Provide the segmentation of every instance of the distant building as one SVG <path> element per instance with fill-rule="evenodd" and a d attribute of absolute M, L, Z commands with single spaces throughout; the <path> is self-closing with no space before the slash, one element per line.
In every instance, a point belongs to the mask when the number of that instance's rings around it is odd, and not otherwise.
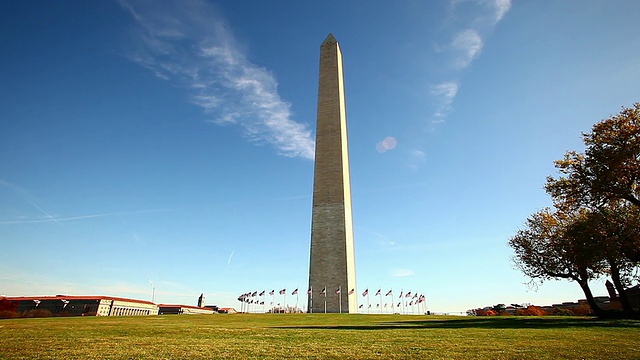
<path fill-rule="evenodd" d="M 104 296 L 75 296 L 57 295 L 55 296 L 6 297 L 0 298 L 0 302 L 3 310 L 13 311 L 17 313 L 25 313 L 36 310 L 49 311 L 51 315 L 64 316 L 137 316 L 158 315 L 158 306 L 150 301 Z"/>
<path fill-rule="evenodd" d="M 234 314 L 238 312 L 233 308 L 219 308 L 218 312 L 221 314 Z"/>
<path fill-rule="evenodd" d="M 214 314 L 214 310 L 212 308 L 204 307 L 200 307 L 187 305 L 167 304 L 158 304 L 159 311 L 159 315 L 176 314 Z"/>

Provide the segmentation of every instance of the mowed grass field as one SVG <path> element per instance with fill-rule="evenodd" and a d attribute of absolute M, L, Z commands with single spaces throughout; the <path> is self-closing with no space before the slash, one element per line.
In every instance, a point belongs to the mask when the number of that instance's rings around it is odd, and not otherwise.
<path fill-rule="evenodd" d="M 85 317 L 0 320 L 0 359 L 184 359 L 207 358 L 248 359 L 254 358 L 369 359 L 524 359 L 640 359 L 640 321 L 603 321 L 590 318 L 568 317 L 472 317 L 322 314 L 234 314 L 230 315 L 171 315 L 140 317 Z"/>

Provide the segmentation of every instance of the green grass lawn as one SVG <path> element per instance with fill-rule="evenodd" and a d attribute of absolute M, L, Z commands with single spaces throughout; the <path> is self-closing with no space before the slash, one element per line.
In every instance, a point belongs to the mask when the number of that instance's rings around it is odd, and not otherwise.
<path fill-rule="evenodd" d="M 232 315 L 173 315 L 138 317 L 85 317 L 0 320 L 0 359 L 64 359 L 71 358 L 94 359 L 113 359 L 262 358 L 302 358 L 413 359 L 417 358 L 538 359 L 636 359 L 640 358 L 640 321 L 602 321 L 589 318 L 569 317 L 468 317 L 320 314 L 236 314 Z"/>

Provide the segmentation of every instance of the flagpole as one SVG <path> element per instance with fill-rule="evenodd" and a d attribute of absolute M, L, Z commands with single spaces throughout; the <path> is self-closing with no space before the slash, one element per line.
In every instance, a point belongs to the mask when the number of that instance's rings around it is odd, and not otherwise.
<path fill-rule="evenodd" d="M 296 306 L 295 310 L 297 313 L 298 309 L 299 297 L 299 293 L 297 292 L 296 293 Z M 296 288 L 297 291 L 299 288 Z"/>
<path fill-rule="evenodd" d="M 313 313 L 313 288 L 311 284 L 310 289 L 310 305 L 311 305 L 310 309 L 310 313 Z"/>
<path fill-rule="evenodd" d="M 380 314 L 382 314 L 382 301 L 381 286 L 378 291 L 379 296 L 379 300 Z"/>
<path fill-rule="evenodd" d="M 370 299 L 368 291 L 367 293 L 367 306 L 368 304 L 367 312 L 369 315 L 370 311 Z"/>
<path fill-rule="evenodd" d="M 339 287 L 339 312 L 342 313 L 342 307 L 341 298 L 342 294 L 341 289 L 341 284 Z"/>
<path fill-rule="evenodd" d="M 324 288 L 324 312 L 326 315 L 326 295 L 327 291 L 326 290 L 326 285 Z"/>

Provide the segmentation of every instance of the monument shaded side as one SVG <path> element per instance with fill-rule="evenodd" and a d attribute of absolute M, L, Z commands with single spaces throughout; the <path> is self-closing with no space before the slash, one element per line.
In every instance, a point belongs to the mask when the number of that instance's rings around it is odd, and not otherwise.
<path fill-rule="evenodd" d="M 345 100 L 341 49 L 333 35 L 329 34 L 321 46 L 320 59 L 316 139 L 311 239 L 309 286 L 313 293 L 308 296 L 308 308 L 310 312 L 321 313 L 326 311 L 331 313 L 342 312 L 357 313 L 357 297 L 352 213 Z M 321 294 L 325 288 L 327 294 Z M 340 294 L 335 293 L 340 289 Z"/>

